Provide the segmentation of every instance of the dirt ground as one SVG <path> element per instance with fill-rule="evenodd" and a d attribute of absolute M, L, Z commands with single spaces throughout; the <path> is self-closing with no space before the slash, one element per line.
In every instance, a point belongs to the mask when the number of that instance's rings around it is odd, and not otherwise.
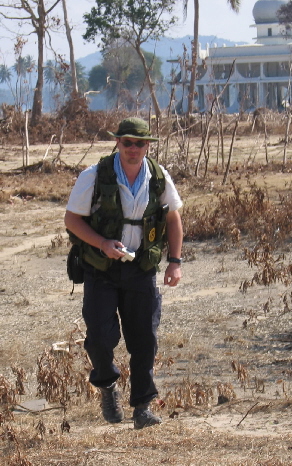
<path fill-rule="evenodd" d="M 70 433 L 59 435 L 58 440 L 43 440 L 43 455 L 36 453 L 40 445 L 36 441 L 25 449 L 26 458 L 34 465 L 144 465 L 148 464 L 203 465 L 291 465 L 292 461 L 291 415 L 292 411 L 291 360 L 292 337 L 290 308 L 284 306 L 283 297 L 287 289 L 279 284 L 268 287 L 255 285 L 243 292 L 241 285 L 246 280 L 250 280 L 255 272 L 243 257 L 243 245 L 226 247 L 222 242 L 214 240 L 183 245 L 187 257 L 182 267 L 183 279 L 174 290 L 163 286 L 163 272 L 166 265 L 164 260 L 157 280 L 163 297 L 163 311 L 159 334 L 159 351 L 157 361 L 156 379 L 162 401 L 175 392 L 177 399 L 181 393 L 181 405 L 174 411 L 170 404 L 161 409 L 162 425 L 139 432 L 133 430 L 130 409 L 125 420 L 120 426 L 109 426 L 102 420 L 98 403 L 69 410 Z M 26 395 L 19 398 L 19 405 L 35 398 L 35 374 L 37 357 L 54 343 L 66 340 L 78 321 L 81 328 L 82 285 L 76 285 L 74 293 L 70 294 L 72 286 L 66 275 L 67 238 L 63 222 L 65 204 L 24 199 L 15 197 L 0 205 L 0 259 L 1 263 L 0 302 L 1 310 L 0 373 L 11 379 L 11 365 L 22 367 L 27 372 Z M 202 399 L 193 399 L 193 405 L 188 407 L 185 394 L 189 386 L 205 387 Z M 38 417 L 25 412 L 17 414 L 16 425 L 36 425 Z M 44 412 L 40 417 L 44 422 L 59 425 L 61 417 L 55 413 L 48 421 Z M 292 261 L 292 249 L 289 243 L 284 250 L 287 262 Z M 6 156 L 4 170 L 13 168 Z M 7 450 L 3 443 L 0 449 L 6 458 Z"/>

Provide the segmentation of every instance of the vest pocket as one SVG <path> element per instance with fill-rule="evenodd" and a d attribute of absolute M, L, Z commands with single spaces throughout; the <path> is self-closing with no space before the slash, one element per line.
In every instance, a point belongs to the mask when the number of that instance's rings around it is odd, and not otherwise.
<path fill-rule="evenodd" d="M 159 221 L 158 219 L 156 226 L 156 233 L 157 241 L 160 241 L 164 239 L 166 228 L 166 222 L 164 221 Z"/>
<path fill-rule="evenodd" d="M 146 249 L 150 248 L 154 244 L 157 242 L 157 218 L 156 214 L 154 214 L 144 218 L 143 235 L 143 248 Z"/>
<path fill-rule="evenodd" d="M 94 267 L 95 268 L 102 271 L 106 271 L 111 265 L 113 260 L 107 257 L 103 257 L 98 250 L 85 243 L 86 245 L 85 249 L 83 253 L 83 260 Z"/>
<path fill-rule="evenodd" d="M 158 264 L 160 263 L 162 255 L 161 246 L 155 245 L 157 246 L 153 246 L 149 249 L 144 251 L 141 256 L 139 263 L 140 268 L 144 271 L 148 271 L 154 267 L 158 270 L 159 270 Z"/>

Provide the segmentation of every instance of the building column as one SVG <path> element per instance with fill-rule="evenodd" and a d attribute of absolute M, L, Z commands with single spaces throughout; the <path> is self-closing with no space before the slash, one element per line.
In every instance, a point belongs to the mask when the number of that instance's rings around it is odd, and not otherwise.
<path fill-rule="evenodd" d="M 264 68 L 264 63 L 260 63 L 260 78 L 258 84 L 258 106 L 261 107 L 265 107 L 266 105 L 265 86 L 264 79 L 265 81 Z"/>

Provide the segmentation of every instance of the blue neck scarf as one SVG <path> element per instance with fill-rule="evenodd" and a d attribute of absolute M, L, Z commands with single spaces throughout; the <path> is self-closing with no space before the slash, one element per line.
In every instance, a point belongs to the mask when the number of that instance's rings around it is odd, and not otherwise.
<path fill-rule="evenodd" d="M 117 175 L 118 182 L 126 186 L 131 192 L 134 197 L 135 198 L 145 178 L 146 174 L 146 162 L 147 164 L 145 157 L 144 158 L 139 172 L 132 186 L 130 184 L 126 175 L 122 167 L 120 160 L 120 155 L 118 152 L 115 156 L 114 161 L 114 170 Z"/>

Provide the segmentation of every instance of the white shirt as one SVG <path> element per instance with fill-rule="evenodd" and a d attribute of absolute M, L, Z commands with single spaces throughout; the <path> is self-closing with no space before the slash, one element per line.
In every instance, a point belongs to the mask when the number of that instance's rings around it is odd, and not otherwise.
<path fill-rule="evenodd" d="M 91 207 L 93 193 L 97 169 L 97 165 L 93 165 L 81 172 L 71 192 L 67 206 L 67 210 L 82 216 L 88 216 L 99 208 L 99 203 Z M 146 177 L 135 198 L 130 191 L 125 185 L 119 183 L 119 190 L 124 217 L 132 219 L 141 219 L 148 203 L 149 197 L 149 181 L 151 177 L 151 173 L 147 163 Z M 169 210 L 173 211 L 178 209 L 183 205 L 179 195 L 169 174 L 162 166 L 161 168 L 165 176 L 165 190 L 160 197 L 160 205 L 169 204 Z M 136 251 L 140 246 L 143 235 L 142 226 L 125 224 L 123 228 L 121 242 L 132 251 Z"/>

